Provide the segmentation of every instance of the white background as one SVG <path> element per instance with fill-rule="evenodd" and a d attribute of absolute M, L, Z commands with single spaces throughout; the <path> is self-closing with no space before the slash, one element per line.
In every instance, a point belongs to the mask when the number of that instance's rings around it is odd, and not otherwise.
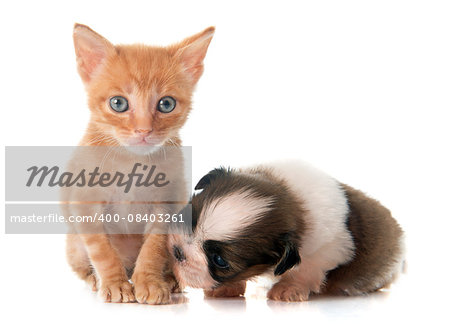
<path fill-rule="evenodd" d="M 3 1 L 0 8 L 1 60 L 1 136 L 3 145 L 77 145 L 89 118 L 83 87 L 76 71 L 71 33 L 74 22 L 85 23 L 115 43 L 169 44 L 212 25 L 218 28 L 205 61 L 205 72 L 197 88 L 192 114 L 182 133 L 183 144 L 192 146 L 194 154 L 194 181 L 217 165 L 237 166 L 280 158 L 300 158 L 310 162 L 342 181 L 365 191 L 389 207 L 407 233 L 408 272 L 388 291 L 357 298 L 320 298 L 304 303 L 275 303 L 265 301 L 263 286 L 251 285 L 246 299 L 204 300 L 201 291 L 192 291 L 176 299 L 180 304 L 165 306 L 103 304 L 72 273 L 65 261 L 64 235 L 0 235 L 0 281 L 1 329 L 3 333 L 41 330 L 47 332 L 175 332 L 190 331 L 227 332 L 240 330 L 254 333 L 291 331 L 299 333 L 329 331 L 388 332 L 414 329 L 448 333 L 449 241 L 449 179 L 450 45 L 450 10 L 448 1 L 257 1 L 196 2 L 190 1 L 40 1 Z"/>

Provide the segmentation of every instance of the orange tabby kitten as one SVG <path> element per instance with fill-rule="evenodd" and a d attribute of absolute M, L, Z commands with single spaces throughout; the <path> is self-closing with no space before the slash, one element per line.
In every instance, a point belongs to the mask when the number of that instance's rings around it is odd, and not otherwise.
<path fill-rule="evenodd" d="M 181 144 L 178 133 L 188 117 L 193 90 L 203 71 L 203 60 L 214 33 L 213 26 L 176 44 L 166 47 L 153 47 L 141 45 L 114 45 L 87 26 L 76 24 L 74 28 L 74 42 L 79 73 L 86 88 L 91 117 L 87 130 L 80 144 L 86 146 L 122 146 L 131 151 L 137 146 L 149 154 L 165 146 L 177 146 Z M 169 302 L 170 290 L 176 286 L 176 282 L 165 273 L 167 266 L 166 235 L 162 234 L 129 235 L 99 234 L 68 234 L 67 249 L 68 262 L 76 273 L 90 284 L 95 292 L 99 283 L 99 292 L 104 301 L 119 302 L 130 302 L 136 300 L 140 303 L 160 304 Z M 131 277 L 134 287 L 129 283 L 130 273 L 133 273 Z"/>

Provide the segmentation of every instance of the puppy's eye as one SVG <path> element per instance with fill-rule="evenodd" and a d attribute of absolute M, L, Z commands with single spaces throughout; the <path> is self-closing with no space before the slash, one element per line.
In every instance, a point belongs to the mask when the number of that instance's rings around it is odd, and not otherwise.
<path fill-rule="evenodd" d="M 175 109 L 176 105 L 176 100 L 173 98 L 169 96 L 167 96 L 162 98 L 161 98 L 158 103 L 157 108 L 160 112 L 165 113 L 169 113 L 173 111 Z"/>
<path fill-rule="evenodd" d="M 220 268 L 223 269 L 228 268 L 229 266 L 229 265 L 221 256 L 217 254 L 213 254 L 212 256 L 212 260 L 214 264 L 215 265 Z"/>
<path fill-rule="evenodd" d="M 128 103 L 127 99 L 121 96 L 115 96 L 110 99 L 110 107 L 115 111 L 120 113 L 124 112 L 128 110 Z"/>

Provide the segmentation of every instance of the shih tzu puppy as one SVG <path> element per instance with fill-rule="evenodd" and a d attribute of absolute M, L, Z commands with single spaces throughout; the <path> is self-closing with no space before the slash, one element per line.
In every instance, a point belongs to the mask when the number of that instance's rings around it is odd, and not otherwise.
<path fill-rule="evenodd" d="M 245 291 L 246 281 L 256 276 L 269 273 L 279 279 L 268 292 L 268 299 L 287 301 L 306 301 L 311 293 L 337 293 L 349 295 L 360 295 L 386 287 L 393 281 L 403 264 L 403 232 L 388 210 L 377 201 L 304 163 L 291 161 L 270 164 L 253 168 L 236 170 L 221 168 L 213 170 L 202 178 L 194 189 L 201 191 L 192 196 L 192 224 L 177 224 L 169 237 L 168 246 L 174 260 L 174 272 L 181 285 L 204 289 L 207 296 L 225 297 L 242 295 Z"/>

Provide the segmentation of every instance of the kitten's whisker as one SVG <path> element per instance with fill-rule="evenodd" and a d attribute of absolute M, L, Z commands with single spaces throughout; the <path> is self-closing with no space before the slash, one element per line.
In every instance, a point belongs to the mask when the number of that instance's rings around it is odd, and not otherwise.
<path fill-rule="evenodd" d="M 95 143 L 98 144 L 102 144 L 103 142 L 107 142 L 112 140 L 113 138 L 110 136 L 104 133 L 103 133 L 91 138 L 88 142 L 83 145 L 86 146 L 90 146 Z M 93 145 L 96 146 L 98 145 Z"/>
<path fill-rule="evenodd" d="M 111 160 L 112 167 L 114 170 L 114 165 L 115 159 L 118 153 L 121 148 L 120 146 L 119 149 L 115 149 L 114 152 L 114 154 Z"/>
<path fill-rule="evenodd" d="M 100 173 L 104 172 L 103 171 L 104 164 L 105 164 L 108 157 L 111 153 L 113 151 L 114 147 L 108 147 L 108 149 L 106 153 L 103 157 L 99 167 Z"/>
<path fill-rule="evenodd" d="M 90 139 L 87 143 L 84 144 L 87 146 L 88 146 L 93 142 L 97 140 L 98 140 L 98 137 L 99 139 L 102 135 L 101 134 L 96 136 L 92 138 L 91 137 L 91 141 Z"/>

